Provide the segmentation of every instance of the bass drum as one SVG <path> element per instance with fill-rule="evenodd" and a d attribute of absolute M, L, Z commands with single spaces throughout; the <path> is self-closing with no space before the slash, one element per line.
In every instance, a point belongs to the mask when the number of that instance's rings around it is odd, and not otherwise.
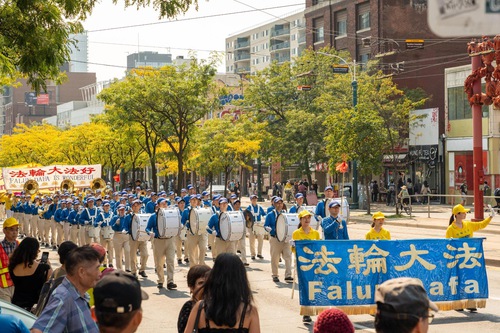
<path fill-rule="evenodd" d="M 181 218 L 180 214 L 179 209 L 175 208 L 176 209 L 159 209 L 157 213 L 157 221 L 158 225 L 157 225 L 160 238 L 170 238 L 175 236 L 180 235 L 181 229 L 182 229 Z"/>
<path fill-rule="evenodd" d="M 190 210 L 189 216 L 190 226 L 190 232 L 194 235 L 202 235 L 206 233 L 206 229 L 208 225 L 209 220 L 213 214 L 211 209 L 207 208 L 196 208 Z"/>
<path fill-rule="evenodd" d="M 276 238 L 281 242 L 287 242 L 292 239 L 292 235 L 294 231 L 298 228 L 299 219 L 297 214 L 283 213 L 278 216 L 276 223 Z"/>
<path fill-rule="evenodd" d="M 245 232 L 245 222 L 244 217 L 241 211 L 231 211 L 229 212 L 221 213 L 219 219 L 219 225 L 220 229 L 221 237 L 224 241 L 236 241 L 242 239 Z"/>
<path fill-rule="evenodd" d="M 137 241 L 145 241 L 149 240 L 150 236 L 146 233 L 145 229 L 146 229 L 149 218 L 152 214 L 134 214 L 132 219 L 131 226 L 131 236 L 132 240 Z"/>

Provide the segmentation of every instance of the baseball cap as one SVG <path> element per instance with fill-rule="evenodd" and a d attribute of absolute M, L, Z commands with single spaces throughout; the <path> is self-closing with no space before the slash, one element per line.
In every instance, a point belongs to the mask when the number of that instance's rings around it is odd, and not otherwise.
<path fill-rule="evenodd" d="M 333 190 L 332 186 L 326 186 L 324 191 L 330 190 L 333 191 Z"/>
<path fill-rule="evenodd" d="M 233 204 L 240 203 L 241 203 L 240 199 L 237 199 L 233 201 Z"/>
<path fill-rule="evenodd" d="M 342 310 L 334 308 L 329 308 L 320 313 L 314 325 L 314 333 L 354 333 L 355 331 L 354 327 L 352 323 L 348 317 Z"/>
<path fill-rule="evenodd" d="M 184 200 L 180 197 L 175 197 L 175 199 L 173 199 L 177 202 L 180 202 Z"/>
<path fill-rule="evenodd" d="M 108 205 L 109 207 L 110 203 L 110 202 L 106 200 L 104 201 L 103 202 L 103 206 L 104 206 Z"/>
<path fill-rule="evenodd" d="M 278 203 L 276 202 L 282 201 L 283 203 L 283 199 L 280 197 L 275 197 L 273 201 L 274 203 Z"/>
<path fill-rule="evenodd" d="M 104 258 L 106 254 L 106 250 L 101 244 L 97 243 L 91 243 L 90 246 L 91 247 L 98 252 L 100 257 L 103 258 Z"/>
<path fill-rule="evenodd" d="M 250 199 L 254 199 L 255 198 L 256 200 L 257 196 L 258 195 L 253 194 L 251 196 L 250 194 Z"/>
<path fill-rule="evenodd" d="M 301 211 L 298 215 L 299 219 L 303 217 L 310 216 L 314 215 L 309 211 L 304 209 L 304 210 Z"/>
<path fill-rule="evenodd" d="M 230 197 L 230 199 L 234 199 L 238 197 L 237 196 L 236 194 L 231 194 Z"/>
<path fill-rule="evenodd" d="M 94 288 L 94 300 L 96 311 L 100 312 L 115 313 L 127 313 L 141 308 L 142 300 L 146 300 L 149 298 L 146 292 L 142 290 L 139 282 L 135 277 L 128 273 L 117 270 L 107 274 L 100 279 Z"/>
<path fill-rule="evenodd" d="M 466 213 L 470 211 L 470 209 L 467 209 L 465 208 L 460 204 L 454 206 L 452 211 L 453 215 L 457 215 L 459 213 Z"/>
<path fill-rule="evenodd" d="M 429 299 L 421 281 L 415 278 L 402 277 L 384 281 L 378 288 L 375 294 L 375 300 L 378 306 L 381 304 L 390 305 L 394 310 L 394 312 L 408 314 L 421 315 L 425 313 L 429 308 L 435 311 L 439 311 L 437 305 L 431 301 Z"/>
<path fill-rule="evenodd" d="M 385 219 L 385 215 L 380 211 L 376 212 L 375 212 L 372 217 L 374 220 L 381 219 Z"/>
<path fill-rule="evenodd" d="M 10 217 L 6 219 L 3 224 L 3 228 L 9 228 L 14 226 L 18 226 L 19 224 L 18 220 L 13 217 Z"/>
<path fill-rule="evenodd" d="M 295 198 L 298 198 L 296 199 L 300 198 L 304 198 L 303 194 L 302 193 L 297 193 L 295 196 Z"/>
<path fill-rule="evenodd" d="M 227 198 L 222 198 L 219 200 L 219 204 L 225 203 L 229 203 L 228 202 Z"/>
<path fill-rule="evenodd" d="M 329 208 L 336 207 L 340 207 L 340 203 L 336 201 L 331 201 L 333 202 L 330 202 L 328 206 Z"/>
<path fill-rule="evenodd" d="M 119 206 L 118 204 L 117 210 L 124 209 L 126 208 L 126 206 L 122 204 L 120 204 Z"/>
<path fill-rule="evenodd" d="M 159 198 L 156 202 L 158 205 L 161 204 L 161 203 L 166 201 L 166 199 L 164 198 Z"/>
<path fill-rule="evenodd" d="M 135 200 L 131 203 L 134 204 L 141 204 L 142 206 L 142 201 L 138 199 Z"/>

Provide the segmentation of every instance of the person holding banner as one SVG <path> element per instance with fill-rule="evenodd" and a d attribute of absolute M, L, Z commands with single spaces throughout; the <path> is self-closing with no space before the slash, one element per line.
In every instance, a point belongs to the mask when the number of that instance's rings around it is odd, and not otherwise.
<path fill-rule="evenodd" d="M 379 211 L 375 213 L 373 215 L 373 223 L 372 223 L 370 231 L 365 235 L 365 239 L 368 240 L 389 240 L 391 239 L 390 232 L 382 227 L 385 221 L 385 217 L 383 213 Z"/>
<path fill-rule="evenodd" d="M 336 201 L 331 201 L 328 206 L 330 215 L 322 220 L 321 224 L 324 234 L 325 240 L 349 240 L 346 221 L 339 215 L 340 209 L 340 204 Z"/>
<path fill-rule="evenodd" d="M 494 209 L 490 207 L 490 216 L 484 220 L 480 222 L 465 221 L 466 213 L 471 210 L 465 208 L 460 204 L 453 206 L 452 214 L 446 233 L 446 238 L 466 238 L 473 237 L 473 232 L 479 230 L 483 229 L 488 226 L 492 219 L 496 215 Z M 471 312 L 476 312 L 478 308 L 466 308 Z M 457 311 L 463 311 L 463 309 L 457 309 Z"/>
<path fill-rule="evenodd" d="M 303 210 L 298 214 L 299 222 L 298 229 L 293 232 L 292 237 L 293 241 L 300 240 L 320 240 L 321 238 L 319 232 L 311 227 L 310 225 L 313 214 L 307 210 Z M 312 321 L 310 316 L 303 316 L 303 323 L 309 323 Z M 292 251 L 295 252 L 294 242 L 291 242 L 292 247 Z"/>
<path fill-rule="evenodd" d="M 291 250 L 289 242 L 280 242 L 276 235 L 276 224 L 279 214 L 284 213 L 283 209 L 283 199 L 277 196 L 274 200 L 274 209 L 269 212 L 266 217 L 264 228 L 269 232 L 271 236 L 269 240 L 270 244 L 271 266 L 272 270 L 272 276 L 273 282 L 278 283 L 280 282 L 278 275 L 278 268 L 280 257 L 281 255 L 285 262 L 285 281 L 292 283 L 293 279 L 291 272 Z"/>

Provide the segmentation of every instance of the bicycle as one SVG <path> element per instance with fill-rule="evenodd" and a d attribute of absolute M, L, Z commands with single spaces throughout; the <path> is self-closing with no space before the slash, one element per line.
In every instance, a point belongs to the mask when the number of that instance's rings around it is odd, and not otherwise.
<path fill-rule="evenodd" d="M 407 215 L 411 215 L 412 209 L 411 205 L 409 203 L 410 198 L 399 198 L 397 205 L 398 205 L 398 210 L 401 211 L 405 211 Z"/>

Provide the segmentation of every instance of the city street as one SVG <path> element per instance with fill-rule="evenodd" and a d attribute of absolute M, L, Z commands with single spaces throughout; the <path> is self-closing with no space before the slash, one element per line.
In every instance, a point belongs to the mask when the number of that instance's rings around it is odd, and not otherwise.
<path fill-rule="evenodd" d="M 249 265 L 247 269 L 248 275 L 254 295 L 255 302 L 258 307 L 262 332 L 312 332 L 313 325 L 303 325 L 299 310 L 298 288 L 292 300 L 292 285 L 284 282 L 276 283 L 272 282 L 269 249 L 269 243 L 265 240 L 263 249 L 264 260 L 251 260 L 247 249 Z M 490 296 L 485 309 L 479 309 L 477 313 L 449 311 L 437 313 L 429 332 L 456 333 L 476 330 L 482 333 L 498 332 L 500 324 L 500 268 L 498 264 L 500 260 L 500 217 L 496 216 L 488 228 L 474 235 L 478 237 L 487 237 L 484 244 L 486 260 L 493 265 L 487 265 Z M 138 332 L 176 332 L 177 319 L 180 308 L 189 298 L 189 291 L 186 283 L 187 265 L 175 266 L 175 280 L 179 289 L 173 292 L 166 289 L 159 291 L 156 287 L 156 275 L 154 271 L 152 251 L 150 247 L 147 273 L 148 279 L 140 278 L 143 288 L 150 296 L 149 300 L 143 302 L 144 317 Z M 434 238 L 443 237 L 448 223 L 448 207 L 434 206 L 433 218 L 429 219 L 425 213 L 417 213 L 413 218 L 405 217 L 398 219 L 392 218 L 386 219 L 386 227 L 391 233 L 392 239 L 425 238 Z M 363 211 L 353 211 L 348 227 L 350 239 L 363 239 L 370 226 L 370 217 Z M 371 315 L 354 315 L 349 317 L 355 325 L 357 332 L 375 332 Z M 50 251 L 50 260 L 55 268 L 59 265 L 56 251 Z M 372 207 L 372 212 L 379 209 L 385 210 L 385 205 Z M 213 264 L 209 252 L 205 262 L 209 265 Z M 280 277 L 283 282 L 284 265 L 280 265 Z M 386 213 L 391 214 L 393 207 Z"/>

